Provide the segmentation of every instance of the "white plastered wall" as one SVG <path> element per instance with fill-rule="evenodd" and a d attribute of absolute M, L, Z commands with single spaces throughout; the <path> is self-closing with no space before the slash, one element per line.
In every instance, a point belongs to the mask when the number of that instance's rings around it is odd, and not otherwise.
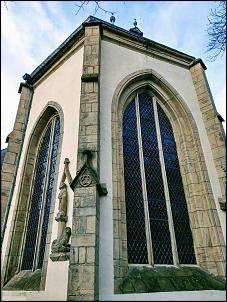
<path fill-rule="evenodd" d="M 42 82 L 36 88 L 34 92 L 31 109 L 27 126 L 21 158 L 18 169 L 18 176 L 23 174 L 22 169 L 26 154 L 27 146 L 29 137 L 38 117 L 44 108 L 46 104 L 50 101 L 58 103 L 62 108 L 64 116 L 64 131 L 60 154 L 59 172 L 57 182 L 57 187 L 55 199 L 55 206 L 54 217 L 56 217 L 58 210 L 58 190 L 64 168 L 64 159 L 68 157 L 70 161 L 69 168 L 73 178 L 76 174 L 78 135 L 79 119 L 80 99 L 81 81 L 83 58 L 83 47 L 81 47 L 67 60 L 61 65 Z M 39 300 L 57 300 L 61 301 L 67 299 L 68 266 L 70 261 L 53 262 L 49 257 L 48 262 L 45 291 L 36 292 L 16 292 L 2 291 L 2 300 L 26 300 L 30 301 Z M 2 251 L 2 262 L 4 259 L 11 221 L 19 188 L 20 177 L 17 177 L 6 229 Z M 73 212 L 73 192 L 66 181 L 68 192 L 68 219 L 67 226 L 72 227 L 72 215 L 69 214 Z M 51 241 L 57 238 L 57 234 L 58 222 L 53 219 Z"/>
<path fill-rule="evenodd" d="M 144 69 L 152 69 L 158 73 L 174 87 L 184 100 L 188 106 L 196 122 L 198 129 L 210 179 L 217 207 L 219 210 L 218 197 L 222 196 L 217 174 L 212 158 L 212 154 L 196 95 L 192 80 L 190 71 L 184 68 L 157 59 L 152 57 L 106 41 L 102 41 L 101 48 L 101 69 L 100 92 L 100 140 L 100 183 L 107 183 L 108 195 L 100 199 L 100 252 L 99 256 L 100 262 L 100 300 L 133 300 L 136 298 L 143 300 L 156 300 L 161 299 L 160 293 L 149 295 L 150 294 L 130 295 L 114 295 L 113 247 L 113 236 L 112 193 L 112 142 L 111 119 L 111 109 L 112 101 L 115 90 L 120 82 L 127 76 L 134 72 Z M 218 210 L 219 215 L 224 235 L 225 233 L 225 212 Z M 198 300 L 202 299 L 209 300 L 209 294 L 201 293 L 197 295 Z M 188 295 L 181 295 L 180 300 L 188 299 Z M 177 294 L 172 293 L 172 300 L 176 299 Z M 219 297 L 224 299 L 224 291 Z M 194 298 L 196 301 L 196 293 L 194 293 Z"/>

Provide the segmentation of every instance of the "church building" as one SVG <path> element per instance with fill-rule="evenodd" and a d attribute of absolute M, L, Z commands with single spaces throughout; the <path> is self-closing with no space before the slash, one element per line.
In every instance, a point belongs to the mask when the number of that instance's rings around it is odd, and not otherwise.
<path fill-rule="evenodd" d="M 202 60 L 146 38 L 135 22 L 133 28 L 127 30 L 90 15 L 67 39 L 30 74 L 25 73 L 19 87 L 20 98 L 13 130 L 7 137 L 8 146 L 2 163 L 1 178 L 2 257 L 1 274 L 2 301 L 155 301 L 225 301 L 226 233 L 226 160 L 225 137 L 221 115 L 217 112 L 205 74 L 206 67 Z"/>

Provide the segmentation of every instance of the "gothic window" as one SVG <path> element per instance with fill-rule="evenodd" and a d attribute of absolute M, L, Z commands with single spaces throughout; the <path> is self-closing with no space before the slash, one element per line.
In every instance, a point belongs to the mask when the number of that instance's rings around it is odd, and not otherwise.
<path fill-rule="evenodd" d="M 166 115 L 154 96 L 151 97 L 147 92 L 141 92 L 132 99 L 125 109 L 123 117 L 123 147 L 124 169 L 126 215 L 128 264 L 195 264 L 196 262 L 190 225 L 183 185 L 182 181 L 174 136 L 172 127 Z"/>
<path fill-rule="evenodd" d="M 55 177 L 58 154 L 58 150 L 60 135 L 60 119 L 58 115 L 54 115 L 49 121 L 40 138 L 36 160 L 32 185 L 30 193 L 27 225 L 25 234 L 21 266 L 21 270 L 34 270 L 42 267 L 43 265 L 49 217 Z"/>

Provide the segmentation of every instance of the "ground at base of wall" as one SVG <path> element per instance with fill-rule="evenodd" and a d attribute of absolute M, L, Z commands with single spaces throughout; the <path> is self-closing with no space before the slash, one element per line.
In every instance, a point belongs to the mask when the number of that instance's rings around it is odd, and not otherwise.
<path fill-rule="evenodd" d="M 214 276 L 201 269 L 197 267 L 188 267 L 186 266 L 178 268 L 179 267 L 163 266 L 159 266 L 150 268 L 146 267 L 131 267 L 129 270 L 128 276 L 124 279 L 120 287 L 120 291 L 124 294 L 135 293 L 164 292 L 179 291 L 189 291 L 212 290 L 225 290 L 225 282 L 224 278 Z"/>

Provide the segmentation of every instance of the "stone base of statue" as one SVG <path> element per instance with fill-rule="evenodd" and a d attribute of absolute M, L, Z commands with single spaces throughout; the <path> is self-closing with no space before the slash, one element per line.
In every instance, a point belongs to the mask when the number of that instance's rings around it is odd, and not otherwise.
<path fill-rule="evenodd" d="M 70 256 L 70 253 L 68 252 L 55 252 L 50 254 L 50 259 L 53 261 L 65 261 L 69 260 Z"/>
<path fill-rule="evenodd" d="M 71 234 L 71 229 L 70 227 L 66 227 L 59 238 L 54 240 L 52 243 L 51 247 L 51 251 L 50 258 L 52 261 L 62 261 L 69 260 L 70 249 L 69 238 Z"/>

